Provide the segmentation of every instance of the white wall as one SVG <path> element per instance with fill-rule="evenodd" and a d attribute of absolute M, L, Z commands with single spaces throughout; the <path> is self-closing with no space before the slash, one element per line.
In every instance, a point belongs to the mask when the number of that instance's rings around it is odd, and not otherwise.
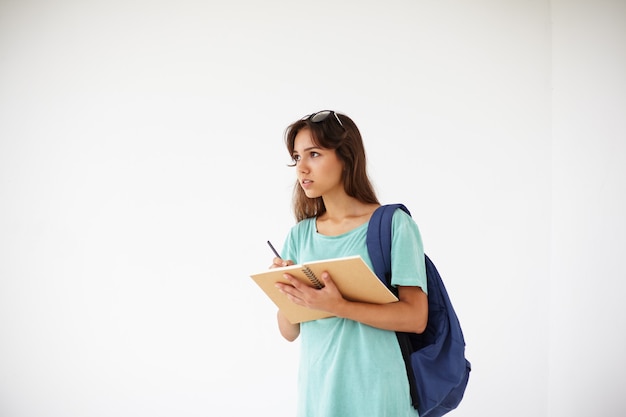
<path fill-rule="evenodd" d="M 603 415 L 608 416 L 626 415 L 626 407 L 622 397 L 626 379 L 626 315 L 624 311 L 624 294 L 626 274 L 622 265 L 626 246 L 626 51 L 626 3 L 621 1 L 578 2 L 554 1 L 553 6 L 553 100 L 551 257 L 550 338 L 550 415 L 563 416 Z"/>
<path fill-rule="evenodd" d="M 5 1 L 0 3 L 0 416 L 108 416 L 293 415 L 298 345 L 282 341 L 274 326 L 274 308 L 247 276 L 271 262 L 267 238 L 279 245 L 293 222 L 289 205 L 293 178 L 282 142 L 284 127 L 296 118 L 324 107 L 348 113 L 362 127 L 373 179 L 383 202 L 405 201 L 421 227 L 426 248 L 442 272 L 462 322 L 474 371 L 463 404 L 450 416 L 581 416 L 593 411 L 624 411 L 613 399 L 624 378 L 624 336 L 609 333 L 616 323 L 623 330 L 625 319 L 617 318 L 624 275 L 618 268 L 619 251 L 625 247 L 624 228 L 624 8 L 619 2 L 486 1 L 293 2 L 220 2 L 64 1 Z"/>

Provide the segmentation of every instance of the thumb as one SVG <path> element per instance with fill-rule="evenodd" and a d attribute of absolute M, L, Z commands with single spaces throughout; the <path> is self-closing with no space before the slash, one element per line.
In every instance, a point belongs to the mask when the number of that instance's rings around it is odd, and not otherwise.
<path fill-rule="evenodd" d="M 322 280 L 326 286 L 327 285 L 330 284 L 330 285 L 334 285 L 334 283 L 329 273 L 327 272 L 323 272 L 321 276 Z"/>

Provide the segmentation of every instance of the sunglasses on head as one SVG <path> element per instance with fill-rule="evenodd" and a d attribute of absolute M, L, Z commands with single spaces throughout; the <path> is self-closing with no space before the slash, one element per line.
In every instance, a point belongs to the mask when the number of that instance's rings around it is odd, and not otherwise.
<path fill-rule="evenodd" d="M 317 112 L 304 117 L 302 120 L 310 120 L 311 122 L 318 123 L 322 122 L 327 119 L 330 115 L 333 115 L 334 117 L 340 125 L 341 127 L 345 127 L 336 113 L 335 111 L 329 110 L 323 110 L 318 112 Z"/>

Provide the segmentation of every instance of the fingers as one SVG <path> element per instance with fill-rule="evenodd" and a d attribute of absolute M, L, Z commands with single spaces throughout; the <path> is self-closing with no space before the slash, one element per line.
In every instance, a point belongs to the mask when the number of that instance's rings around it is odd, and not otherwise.
<path fill-rule="evenodd" d="M 324 272 L 321 276 L 321 280 L 324 285 L 321 290 L 299 280 L 290 274 L 284 274 L 283 276 L 289 283 L 276 283 L 275 286 L 282 292 L 288 295 L 302 299 L 318 299 L 324 296 L 321 294 L 326 294 L 333 295 L 339 292 L 333 281 L 328 273 Z"/>
<path fill-rule="evenodd" d="M 324 272 L 320 277 L 325 286 L 321 289 L 317 289 L 297 279 L 289 274 L 283 274 L 288 283 L 277 283 L 275 284 L 279 291 L 282 293 L 294 303 L 305 307 L 332 313 L 334 308 L 344 299 L 328 273 Z"/>
<path fill-rule="evenodd" d="M 289 260 L 285 260 L 279 257 L 275 257 L 274 259 L 273 257 L 273 262 L 269 267 L 270 269 L 273 268 L 289 266 L 294 264 L 293 261 Z"/>
<path fill-rule="evenodd" d="M 283 276 L 289 283 L 277 282 L 275 285 L 277 289 L 285 295 L 299 299 L 303 297 L 303 293 L 312 288 L 301 282 L 290 274 L 284 274 Z"/>
<path fill-rule="evenodd" d="M 328 272 L 324 272 L 321 276 L 321 280 L 323 284 L 323 288 L 316 288 L 310 285 L 300 281 L 290 274 L 284 274 L 283 277 L 288 281 L 290 286 L 301 292 L 312 291 L 318 291 L 325 288 L 329 284 L 333 290 L 337 289 Z"/>

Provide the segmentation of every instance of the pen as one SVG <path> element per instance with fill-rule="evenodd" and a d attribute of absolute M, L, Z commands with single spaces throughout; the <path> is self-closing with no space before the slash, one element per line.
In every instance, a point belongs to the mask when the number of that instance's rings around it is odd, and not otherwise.
<path fill-rule="evenodd" d="M 277 258 L 283 259 L 281 257 L 270 241 L 268 239 L 267 243 Z"/>

